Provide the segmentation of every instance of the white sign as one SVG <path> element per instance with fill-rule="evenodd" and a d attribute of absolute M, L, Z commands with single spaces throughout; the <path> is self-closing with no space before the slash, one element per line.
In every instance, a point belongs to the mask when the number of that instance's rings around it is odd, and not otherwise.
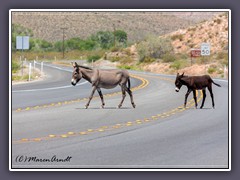
<path fill-rule="evenodd" d="M 25 49 L 29 49 L 29 36 L 17 36 L 16 39 L 16 49 L 20 49 L 21 50 Z"/>
<path fill-rule="evenodd" d="M 208 43 L 202 43 L 201 46 L 201 56 L 209 56 L 210 54 L 210 44 Z"/>

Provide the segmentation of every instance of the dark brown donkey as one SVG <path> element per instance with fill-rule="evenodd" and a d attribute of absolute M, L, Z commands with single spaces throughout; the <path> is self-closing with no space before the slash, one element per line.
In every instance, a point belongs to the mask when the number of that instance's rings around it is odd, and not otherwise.
<path fill-rule="evenodd" d="M 197 76 L 184 76 L 184 73 L 181 75 L 180 76 L 178 72 L 175 82 L 176 89 L 175 87 L 176 92 L 180 92 L 179 91 L 182 85 L 188 86 L 187 87 L 188 89 L 186 94 L 185 97 L 184 107 L 186 107 L 187 99 L 189 94 L 193 91 L 193 95 L 195 102 L 195 106 L 197 109 L 197 101 L 196 94 L 196 90 L 202 90 L 203 94 L 203 98 L 201 108 L 205 105 L 204 104 L 206 96 L 206 87 L 207 87 L 210 93 L 212 100 L 212 106 L 214 109 L 214 98 L 212 90 L 212 83 L 218 86 L 218 87 L 222 87 L 221 86 L 213 81 L 209 75 Z"/>
<path fill-rule="evenodd" d="M 83 78 L 92 84 L 92 91 L 88 101 L 85 107 L 88 108 L 88 107 L 93 96 L 96 90 L 97 90 L 101 99 L 102 103 L 102 107 L 103 109 L 105 104 L 104 101 L 103 96 L 100 88 L 111 89 L 119 85 L 121 86 L 122 94 L 122 99 L 118 107 L 119 108 L 121 107 L 126 95 L 126 92 L 130 95 L 131 103 L 134 109 L 136 105 L 134 103 L 133 99 L 132 92 L 130 89 L 131 84 L 130 83 L 130 79 L 128 71 L 124 70 L 112 69 L 107 70 L 99 69 L 94 69 L 87 67 L 79 65 L 75 62 L 76 63 L 72 63 L 74 69 L 72 75 L 72 79 L 71 84 L 74 86 Z M 128 88 L 126 85 L 128 82 Z"/>

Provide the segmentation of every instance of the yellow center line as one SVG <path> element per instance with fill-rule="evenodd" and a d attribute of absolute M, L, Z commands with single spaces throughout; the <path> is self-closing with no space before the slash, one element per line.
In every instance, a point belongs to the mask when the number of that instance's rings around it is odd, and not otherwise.
<path fill-rule="evenodd" d="M 107 131 L 115 130 L 121 128 L 132 126 L 140 125 L 163 119 L 176 114 L 176 113 L 180 113 L 187 110 L 188 109 L 195 106 L 195 103 L 192 98 L 187 104 L 186 108 L 183 107 L 183 105 L 173 109 L 166 112 L 159 113 L 155 115 L 141 119 L 125 122 L 114 125 L 110 125 L 102 126 L 98 128 L 94 129 L 88 129 L 84 131 L 78 132 L 71 132 L 71 131 L 67 133 L 58 135 L 51 134 L 47 136 L 43 137 L 35 138 L 23 138 L 19 140 L 17 140 L 11 141 L 15 144 L 31 142 L 39 142 L 49 140 L 64 138 L 77 137 L 77 136 L 88 135 L 95 133 L 101 133 Z M 137 78 L 141 79 L 143 83 L 136 89 L 140 89 L 145 87 L 149 84 L 148 80 L 144 79 L 140 77 Z M 202 99 L 203 95 L 201 91 L 199 92 L 201 92 L 200 97 L 198 91 L 196 91 L 197 101 L 198 102 Z M 173 82 L 173 80 L 154 76 L 155 77 L 159 79 L 168 81 Z"/>
<path fill-rule="evenodd" d="M 87 98 L 82 98 L 84 99 L 80 99 L 65 101 L 61 102 L 51 103 L 42 105 L 32 106 L 34 107 L 19 108 L 15 110 L 15 112 L 19 112 L 33 110 L 46 108 L 55 107 L 59 107 L 68 104 L 77 103 L 75 102 L 85 101 L 89 99 Z M 143 78 L 136 75 L 131 75 L 133 74 L 129 75 L 133 78 L 137 79 L 141 81 L 141 84 L 135 87 L 131 88 L 132 91 L 134 91 L 142 89 L 146 87 L 149 83 L 146 79 Z M 103 95 L 105 98 L 108 97 L 115 96 L 121 94 L 121 92 L 113 92 L 115 93 L 111 93 Z M 95 99 L 99 98 L 98 96 L 94 96 L 93 99 Z"/>

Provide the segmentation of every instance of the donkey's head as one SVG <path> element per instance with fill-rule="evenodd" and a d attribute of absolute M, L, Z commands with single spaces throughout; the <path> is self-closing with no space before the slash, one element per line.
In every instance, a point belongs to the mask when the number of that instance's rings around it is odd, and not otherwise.
<path fill-rule="evenodd" d="M 72 74 L 72 78 L 71 83 L 74 87 L 81 79 L 82 77 L 82 74 L 79 68 L 79 65 L 75 62 L 76 63 L 72 63 L 72 65 L 74 69 Z"/>
<path fill-rule="evenodd" d="M 184 77 L 184 73 L 181 75 L 180 76 L 178 72 L 177 75 L 175 82 L 175 87 L 176 85 L 175 90 L 176 92 L 180 92 L 179 91 L 183 84 L 182 83 L 181 78 Z"/>

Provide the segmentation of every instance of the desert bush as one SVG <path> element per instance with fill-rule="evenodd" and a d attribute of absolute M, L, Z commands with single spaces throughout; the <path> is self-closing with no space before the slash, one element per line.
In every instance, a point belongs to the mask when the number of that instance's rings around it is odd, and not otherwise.
<path fill-rule="evenodd" d="M 13 60 L 12 63 L 12 73 L 16 73 L 19 69 L 20 71 L 20 64 L 16 61 Z"/>
<path fill-rule="evenodd" d="M 30 51 L 40 52 L 43 51 L 52 51 L 53 49 L 53 44 L 45 40 L 37 39 L 30 38 Z"/>
<path fill-rule="evenodd" d="M 174 68 L 174 69 L 178 70 L 187 66 L 187 64 L 188 64 L 186 60 L 177 60 L 173 62 L 170 66 L 170 68 Z"/>
<path fill-rule="evenodd" d="M 146 60 L 153 59 L 157 59 L 161 58 L 166 54 L 172 53 L 173 52 L 173 48 L 171 42 L 171 40 L 167 38 L 160 38 L 155 36 L 151 36 L 146 39 L 146 40 L 141 42 L 137 45 L 137 49 L 139 56 L 139 60 L 140 62 L 144 62 Z"/>
<path fill-rule="evenodd" d="M 189 54 L 183 53 L 177 53 L 174 55 L 176 59 L 178 59 L 187 60 L 189 58 Z"/>
<path fill-rule="evenodd" d="M 117 66 L 120 70 L 121 69 L 134 70 L 139 71 L 142 69 L 138 66 L 130 65 L 119 65 Z"/>
<path fill-rule="evenodd" d="M 92 62 L 93 59 L 94 62 L 100 59 L 104 56 L 105 52 L 104 50 L 95 50 L 93 51 L 84 51 L 83 50 L 82 55 L 86 57 L 88 62 Z"/>
<path fill-rule="evenodd" d="M 219 24 L 223 21 L 220 19 L 215 19 L 214 22 L 217 22 L 215 23 Z"/>
<path fill-rule="evenodd" d="M 99 55 L 91 55 L 93 56 L 88 56 L 87 59 L 88 62 L 92 62 L 93 61 L 94 62 L 100 59 L 102 57 Z"/>
<path fill-rule="evenodd" d="M 228 60 L 228 53 L 226 52 L 220 52 L 218 53 L 217 54 L 216 59 L 221 60 L 219 59 Z"/>
<path fill-rule="evenodd" d="M 112 52 L 116 52 L 121 51 L 122 48 L 118 47 L 113 47 L 109 50 Z"/>
<path fill-rule="evenodd" d="M 193 43 L 192 43 L 188 45 L 190 46 L 188 47 L 192 48 L 196 45 Z"/>
<path fill-rule="evenodd" d="M 183 35 L 181 34 L 178 34 L 171 36 L 171 39 L 174 41 L 178 39 L 180 41 L 184 40 L 183 39 Z"/>
<path fill-rule="evenodd" d="M 196 31 L 196 27 L 190 27 L 192 28 L 188 28 L 188 31 Z"/>
<path fill-rule="evenodd" d="M 164 62 L 172 62 L 176 60 L 175 56 L 173 55 L 175 54 L 167 53 L 163 55 L 162 60 Z"/>
<path fill-rule="evenodd" d="M 214 67 L 209 67 L 208 69 L 208 73 L 211 74 L 217 71 L 218 70 Z"/>

